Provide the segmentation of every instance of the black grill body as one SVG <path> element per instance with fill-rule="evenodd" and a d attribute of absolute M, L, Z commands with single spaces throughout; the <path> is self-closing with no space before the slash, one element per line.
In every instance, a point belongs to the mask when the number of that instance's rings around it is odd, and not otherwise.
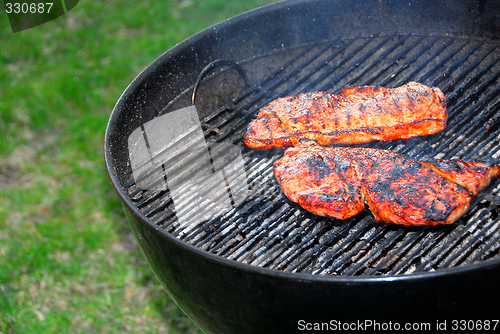
<path fill-rule="evenodd" d="M 498 95 L 500 84 L 500 8 L 495 2 L 447 1 L 436 3 L 429 1 L 293 1 L 273 5 L 227 20 L 192 37 L 165 53 L 140 74 L 121 96 L 110 118 L 105 139 L 105 158 L 111 181 L 124 204 L 126 213 L 137 240 L 154 272 L 175 301 L 201 327 L 209 333 L 289 333 L 298 331 L 302 323 L 324 323 L 333 326 L 346 322 L 429 322 L 434 329 L 437 321 L 457 319 L 496 319 L 500 313 L 500 307 L 492 302 L 500 297 L 499 221 L 498 180 L 474 200 L 468 213 L 455 225 L 440 227 L 408 228 L 373 222 L 371 215 L 366 213 L 343 223 L 308 215 L 283 196 L 272 175 L 272 162 L 284 154 L 282 150 L 260 151 L 246 149 L 241 142 L 247 124 L 259 108 L 275 98 L 305 91 L 325 90 L 335 93 L 347 85 L 382 85 L 392 88 L 411 80 L 441 87 L 448 100 L 449 121 L 445 132 L 434 136 L 366 145 L 391 150 L 417 158 L 434 157 L 487 160 L 497 156 L 499 148 Z M 183 229 L 176 225 L 168 192 L 146 192 L 137 187 L 131 174 L 126 140 L 134 130 L 158 116 L 188 106 L 195 102 L 207 142 L 232 142 L 241 148 L 251 195 L 246 202 L 229 213 L 190 229 Z"/>

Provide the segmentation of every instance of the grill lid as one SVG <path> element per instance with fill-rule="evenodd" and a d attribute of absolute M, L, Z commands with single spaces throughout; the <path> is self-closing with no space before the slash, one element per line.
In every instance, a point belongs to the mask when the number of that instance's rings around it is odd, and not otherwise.
<path fill-rule="evenodd" d="M 283 155 L 283 150 L 258 151 L 249 149 L 242 144 L 247 124 L 260 108 L 278 97 L 313 91 L 339 92 L 346 85 L 374 85 L 394 87 L 413 81 L 440 87 L 447 97 L 448 124 L 445 130 L 437 135 L 387 142 L 374 142 L 363 146 L 390 150 L 420 159 L 426 157 L 483 160 L 498 158 L 500 147 L 499 107 L 500 69 L 498 46 L 489 40 L 466 36 L 395 34 L 381 34 L 330 40 L 277 50 L 261 57 L 244 60 L 237 63 L 218 61 L 204 70 L 195 86 L 181 93 L 159 113 L 157 118 L 139 127 L 128 148 L 140 142 L 146 147 L 144 156 L 132 158 L 129 167 L 128 195 L 149 220 L 168 233 L 195 247 L 224 258 L 256 266 L 282 271 L 320 275 L 369 276 L 406 274 L 431 271 L 488 261 L 499 257 L 500 245 L 499 199 L 500 183 L 497 179 L 474 198 L 467 213 L 456 224 L 440 226 L 410 227 L 374 222 L 372 214 L 365 212 L 346 221 L 338 221 L 310 214 L 284 196 L 272 173 L 272 163 Z M 175 145 L 154 146 L 155 133 L 164 133 L 166 124 L 188 124 L 187 130 L 170 132 Z M 138 178 L 138 168 L 147 176 Z M 176 123 L 174 114 L 184 120 Z M 169 122 L 161 123 L 162 117 Z"/>

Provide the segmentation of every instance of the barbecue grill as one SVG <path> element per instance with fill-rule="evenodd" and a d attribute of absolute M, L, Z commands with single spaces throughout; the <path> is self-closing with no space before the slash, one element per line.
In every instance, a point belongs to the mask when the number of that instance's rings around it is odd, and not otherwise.
<path fill-rule="evenodd" d="M 272 163 L 283 155 L 283 150 L 252 151 L 241 143 L 248 124 L 262 106 L 279 97 L 314 91 L 337 93 L 348 85 L 374 85 L 395 87 L 412 80 L 441 88 L 447 99 L 448 123 L 444 131 L 435 135 L 388 142 L 373 142 L 362 146 L 386 149 L 420 159 L 432 157 L 488 161 L 500 158 L 500 5 L 492 1 L 409 1 L 295 1 L 279 3 L 237 16 L 198 33 L 165 53 L 144 70 L 124 92 L 111 114 L 105 137 L 105 159 L 111 181 L 124 204 L 126 214 L 139 244 L 154 272 L 175 302 L 202 328 L 209 333 L 288 333 L 297 331 L 301 323 L 355 322 L 371 319 L 381 322 L 430 322 L 459 319 L 486 320 L 500 316 L 500 289 L 497 285 L 500 278 L 500 180 L 495 180 L 474 199 L 467 213 L 453 225 L 408 227 L 376 222 L 368 211 L 343 222 L 312 215 L 285 198 L 272 173 Z M 180 131 L 183 123 L 189 129 Z"/>

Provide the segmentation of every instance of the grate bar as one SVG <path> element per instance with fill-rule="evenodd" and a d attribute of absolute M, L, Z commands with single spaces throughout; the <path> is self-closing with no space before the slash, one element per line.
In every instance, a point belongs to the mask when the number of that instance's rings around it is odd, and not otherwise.
<path fill-rule="evenodd" d="M 467 59 L 476 54 L 476 51 L 481 48 L 484 44 L 478 44 L 477 46 L 473 47 L 473 49 L 466 53 L 465 53 L 459 58 L 433 79 L 430 81 L 430 85 L 437 86 L 438 82 L 444 79 L 452 73 L 467 61 Z M 469 70 L 462 71 L 462 74 L 465 75 L 472 69 L 476 67 L 489 53 L 486 53 L 481 56 L 476 58 L 468 67 Z M 450 85 L 447 85 L 446 88 L 450 87 Z"/>
<path fill-rule="evenodd" d="M 494 140 L 496 138 L 500 136 L 500 129 L 493 133 L 481 143 L 477 145 L 477 151 L 480 151 L 484 149 L 487 145 L 491 144 Z M 464 161 L 465 160 L 470 160 L 476 153 L 474 150 L 463 156 Z M 489 156 L 492 157 L 497 153 L 500 148 L 500 144 L 499 146 L 497 141 L 497 145 L 496 148 L 489 151 Z M 493 123 L 488 122 L 488 125 L 492 125 Z M 497 119 L 496 118 L 495 122 L 499 120 Z M 486 125 L 486 129 L 488 128 Z"/>
<path fill-rule="evenodd" d="M 370 48 L 370 50 L 365 52 L 357 52 L 357 54 L 364 55 L 358 59 L 352 58 L 348 56 L 345 58 L 352 59 L 351 65 L 343 70 L 338 74 L 324 84 L 318 89 L 321 91 L 329 91 L 330 87 L 334 86 L 335 83 L 339 82 L 341 78 L 345 77 L 348 73 L 352 71 L 359 66 L 384 45 L 389 42 L 391 38 L 387 36 L 387 38 L 383 40 L 374 47 Z M 339 88 L 334 91 L 339 92 Z M 368 43 L 372 41 L 368 41 Z"/>
<path fill-rule="evenodd" d="M 266 165 L 264 170 L 256 170 L 253 176 L 247 177 L 252 189 L 257 187 L 251 183 L 257 180 L 262 184 L 271 181 L 271 174 L 263 178 L 262 179 L 263 175 L 268 174 L 267 172 L 272 166 L 272 161 Z M 256 207 L 264 203 L 264 196 L 261 196 L 251 203 L 251 205 L 245 206 L 245 208 L 240 210 L 245 214 L 248 213 Z M 278 190 L 275 186 L 268 191 L 269 195 L 275 194 Z M 213 233 L 215 233 L 223 229 L 221 228 L 217 231 Z M 199 243 L 204 242 L 204 240 L 200 240 Z M 192 237 L 188 237 L 188 240 L 192 239 Z M 261 179 L 257 179 L 260 175 Z M 223 226 L 224 228 L 227 224 Z M 260 166 L 255 165 L 258 167 Z"/>
<path fill-rule="evenodd" d="M 472 125 L 477 123 L 482 120 L 483 117 L 491 111 L 489 107 L 481 112 L 473 118 L 474 114 L 473 112 L 481 108 L 487 104 L 488 100 L 497 95 L 500 90 L 500 85 L 490 92 L 479 101 L 475 105 L 472 109 L 470 109 L 464 116 L 466 117 L 461 117 L 460 122 L 458 122 L 450 128 L 455 128 L 458 124 L 462 125 L 460 130 L 457 129 L 452 136 L 437 148 L 434 150 L 435 154 L 439 154 L 445 149 L 450 147 L 451 143 L 455 142 L 459 137 L 463 136 Z M 449 152 L 445 156 L 452 156 Z M 451 152 L 456 154 L 456 149 Z M 496 107 L 497 102 L 493 105 Z"/>
<path fill-rule="evenodd" d="M 268 85 L 265 89 L 267 91 L 271 91 L 275 89 L 279 86 L 286 82 L 288 82 L 301 71 L 322 55 L 327 51 L 331 49 L 336 42 L 333 42 L 328 44 L 321 49 L 317 52 L 295 67 L 290 70 L 284 75 L 278 79 Z M 282 93 L 287 94 L 288 90 L 280 91 L 280 97 Z"/>
<path fill-rule="evenodd" d="M 444 64 L 461 51 L 471 42 L 467 40 L 464 44 L 460 45 L 445 56 L 441 59 L 433 64 L 434 65 L 425 72 L 419 76 L 417 77 L 416 81 L 419 82 L 425 82 L 426 79 L 441 68 L 442 68 Z M 452 69 L 452 65 L 445 70 L 445 71 L 441 73 L 441 75 L 445 75 L 447 71 Z M 480 47 L 478 46 L 477 45 L 476 50 Z M 474 53 L 475 50 L 470 51 Z"/>
<path fill-rule="evenodd" d="M 436 58 L 445 50 L 452 45 L 455 41 L 455 39 L 450 39 L 445 42 L 444 42 L 442 46 L 433 52 L 434 53 L 422 61 L 410 71 L 403 76 L 403 77 L 396 81 L 396 82 L 395 86 L 399 86 L 409 81 L 411 81 L 412 76 L 413 77 L 430 63 Z"/>
<path fill-rule="evenodd" d="M 345 82 L 344 86 L 349 86 L 367 72 L 376 66 L 377 66 L 390 54 L 397 48 L 403 44 L 407 39 L 408 38 L 400 38 L 400 40 L 392 45 L 376 58 L 367 65 L 360 71 L 355 75 Z M 377 46 L 374 51 L 380 48 L 385 44 L 390 41 L 390 40 L 384 43 Z M 391 62 L 390 62 L 386 64 L 388 67 Z"/>
<path fill-rule="evenodd" d="M 432 38 L 429 42 L 419 49 L 417 53 L 412 56 L 390 73 L 383 79 L 378 83 L 382 86 L 387 86 L 389 82 L 395 78 L 399 77 L 400 73 L 409 68 L 426 52 L 430 50 L 438 40 L 438 38 Z"/>
<path fill-rule="evenodd" d="M 392 66 L 396 65 L 399 61 L 408 55 L 409 52 L 414 49 L 421 44 L 425 37 L 426 36 L 419 36 L 412 44 L 405 49 L 400 52 L 395 56 L 387 62 L 383 62 L 383 59 L 380 60 L 383 65 L 379 66 L 379 68 L 366 80 L 362 81 L 361 86 L 370 84 L 368 82 L 374 82 L 377 77 L 378 77 Z"/>
<path fill-rule="evenodd" d="M 351 59 L 371 42 L 370 40 L 365 40 L 362 44 L 345 56 L 339 61 L 324 71 L 316 78 L 312 80 L 307 84 L 299 88 L 300 91 L 307 92 L 313 90 L 315 85 L 330 76 L 333 72 L 339 68 L 350 59 Z M 356 40 L 352 40 L 349 46 L 353 44 Z M 317 90 L 325 90 L 321 88 Z"/>
<path fill-rule="evenodd" d="M 479 84 L 476 89 L 469 93 L 463 98 L 452 106 L 447 108 L 449 119 L 453 117 L 457 109 L 462 107 L 475 96 L 477 96 L 480 91 L 485 90 L 488 85 L 495 80 L 500 74 L 500 73 L 495 73 Z M 447 133 L 452 132 L 452 130 L 462 122 L 464 122 L 464 118 L 468 115 L 466 114 L 461 114 L 456 117 L 450 122 L 449 120 L 446 129 Z M 428 147 L 434 144 L 439 140 L 442 140 L 444 136 L 435 136 L 427 142 Z M 459 91 L 463 91 L 466 87 L 466 85 L 460 85 L 449 95 L 457 96 Z M 421 151 L 414 156 L 416 157 L 420 157 L 426 152 Z M 480 72 L 486 71 L 489 66 L 485 66 Z M 408 151 L 413 148 L 410 146 L 402 152 Z M 444 148 L 448 144 L 441 144 L 440 146 Z M 474 80 L 469 80 L 467 84 L 471 84 Z"/>
<path fill-rule="evenodd" d="M 270 254 L 273 260 L 274 264 L 269 268 L 276 269 L 286 270 L 286 263 L 280 263 L 278 259 L 288 258 L 289 255 L 294 253 L 297 249 L 297 247 L 291 248 L 286 246 L 294 243 L 296 240 L 300 242 L 300 236 L 309 234 L 313 232 L 316 222 L 309 219 L 303 220 L 303 226 L 299 226 L 295 228 L 291 224 L 290 226 L 284 225 L 281 229 L 277 230 L 281 233 L 275 233 L 273 237 L 278 237 L 278 239 L 274 239 L 275 241 L 269 245 L 272 250 L 273 246 L 278 248 L 277 252 L 271 252 Z M 261 248 L 266 249 L 261 243 L 257 249 Z M 278 245 L 277 240 L 281 241 Z M 312 238 L 310 235 L 308 238 Z M 305 245 L 302 242 L 301 245 Z M 249 254 L 252 256 L 254 254 Z"/>
<path fill-rule="evenodd" d="M 487 122 L 473 133 L 466 136 L 467 138 L 462 144 L 446 154 L 447 157 L 452 157 L 454 156 L 465 147 L 476 139 L 480 134 L 485 132 L 489 128 L 491 124 Z M 484 116 L 490 113 L 497 108 L 500 103 L 500 100 L 496 100 L 496 101 L 483 111 L 470 122 L 468 127 L 464 130 L 464 134 L 469 131 L 466 131 L 472 128 L 470 126 L 478 123 L 483 121 Z M 496 91 L 500 91 L 500 87 Z"/>

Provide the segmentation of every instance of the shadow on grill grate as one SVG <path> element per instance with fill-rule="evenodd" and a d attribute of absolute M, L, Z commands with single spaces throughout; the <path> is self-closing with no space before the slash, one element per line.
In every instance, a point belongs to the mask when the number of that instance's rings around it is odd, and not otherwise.
<path fill-rule="evenodd" d="M 225 68 L 210 75 L 201 84 L 199 90 L 201 105 L 199 112 L 207 143 L 230 142 L 240 148 L 243 156 L 250 195 L 240 204 L 212 219 L 196 224 L 179 224 L 169 191 L 145 191 L 137 188 L 132 176 L 127 186 L 130 197 L 151 221 L 183 241 L 206 251 L 232 260 L 277 270 L 325 275 L 399 275 L 465 265 L 498 257 L 500 249 L 499 195 L 500 183 L 496 180 L 475 198 L 466 214 L 452 226 L 405 227 L 375 222 L 368 211 L 343 222 L 310 215 L 283 195 L 272 173 L 272 163 L 284 154 L 282 150 L 258 151 L 244 147 L 242 141 L 248 122 L 258 109 L 275 98 L 310 91 L 326 91 L 337 93 L 346 85 L 375 85 L 394 87 L 413 81 L 440 87 L 447 97 L 448 124 L 444 132 L 436 135 L 382 143 L 376 142 L 364 146 L 391 150 L 417 158 L 428 157 L 488 160 L 498 158 L 500 146 L 499 107 L 500 78 L 499 50 L 487 41 L 462 37 L 407 35 L 383 35 L 339 39 L 293 49 L 277 50 L 272 54 L 238 63 L 255 85 L 248 87 L 233 68 Z M 227 99 L 219 98 L 207 107 L 203 103 L 219 93 L 207 90 L 207 86 L 216 87 L 227 79 L 240 87 L 240 93 Z M 164 109 L 164 113 L 190 104 L 190 92 L 185 92 Z M 189 189 L 190 183 L 186 181 L 185 189 Z"/>

